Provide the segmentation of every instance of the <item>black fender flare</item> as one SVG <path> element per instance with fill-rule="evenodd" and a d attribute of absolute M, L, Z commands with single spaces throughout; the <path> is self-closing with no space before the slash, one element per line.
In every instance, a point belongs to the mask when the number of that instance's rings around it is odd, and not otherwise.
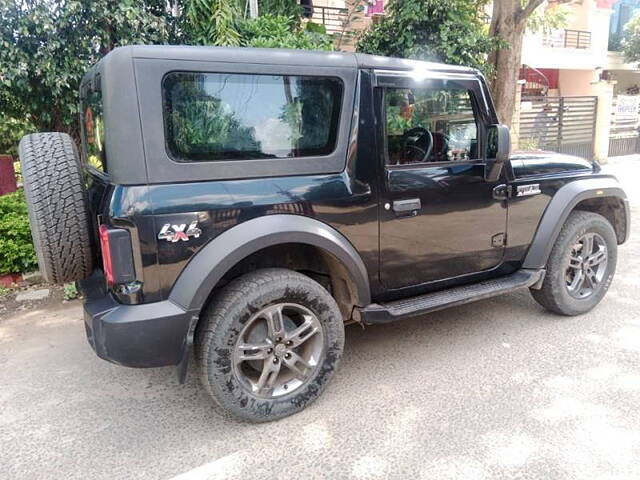
<path fill-rule="evenodd" d="M 630 219 L 629 206 L 626 194 L 615 177 L 600 177 L 573 181 L 560 188 L 555 194 L 546 208 L 524 261 L 522 268 L 532 269 L 545 268 L 550 253 L 563 225 L 572 211 L 581 201 L 592 198 L 618 197 L 622 201 L 625 207 L 626 221 L 626 229 L 625 242 L 629 235 L 629 225 Z"/>
<path fill-rule="evenodd" d="M 354 283 L 362 307 L 371 303 L 371 297 L 367 271 L 362 259 L 351 243 L 340 233 L 330 226 L 310 217 L 286 214 L 278 214 L 265 216 L 246 221 L 224 232 L 212 240 L 195 255 L 180 274 L 169 295 L 169 300 L 188 311 L 197 312 L 201 310 L 214 287 L 231 268 L 249 255 L 269 246 L 288 243 L 300 243 L 318 247 L 333 255 L 343 264 Z"/>

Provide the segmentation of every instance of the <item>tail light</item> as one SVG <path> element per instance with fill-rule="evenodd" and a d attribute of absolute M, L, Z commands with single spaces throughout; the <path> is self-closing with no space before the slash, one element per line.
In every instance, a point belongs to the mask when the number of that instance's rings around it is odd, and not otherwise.
<path fill-rule="evenodd" d="M 116 285 L 129 283 L 136 280 L 132 249 L 130 235 L 127 230 L 115 228 L 110 228 L 102 223 L 99 228 L 99 233 L 102 255 L 104 274 L 109 287 Z"/>
<path fill-rule="evenodd" d="M 102 256 L 104 274 L 109 287 L 114 286 L 113 266 L 110 247 L 109 236 L 109 230 L 106 225 L 102 224 L 99 228 L 99 232 Z"/>

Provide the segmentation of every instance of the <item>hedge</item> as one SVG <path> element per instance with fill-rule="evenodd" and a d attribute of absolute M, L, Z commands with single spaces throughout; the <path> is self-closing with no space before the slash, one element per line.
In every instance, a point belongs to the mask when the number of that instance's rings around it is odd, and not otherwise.
<path fill-rule="evenodd" d="M 0 197 L 0 275 L 27 272 L 37 269 L 37 260 L 33 246 L 28 216 L 26 201 L 22 190 L 17 191 Z"/>

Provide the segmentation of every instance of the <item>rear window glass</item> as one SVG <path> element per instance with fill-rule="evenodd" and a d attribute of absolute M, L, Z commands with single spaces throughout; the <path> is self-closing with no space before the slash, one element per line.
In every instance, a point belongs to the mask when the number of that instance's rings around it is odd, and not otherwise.
<path fill-rule="evenodd" d="M 343 88 L 340 79 L 331 77 L 175 72 L 167 75 L 163 83 L 165 130 L 168 150 L 174 159 L 199 161 L 298 157 L 328 155 L 335 149 Z"/>
<path fill-rule="evenodd" d="M 82 105 L 83 127 L 83 137 L 85 148 L 86 158 L 86 162 L 90 165 L 99 170 L 105 172 L 107 171 L 104 138 L 104 124 L 102 96 L 100 91 L 93 91 L 87 93 Z"/>

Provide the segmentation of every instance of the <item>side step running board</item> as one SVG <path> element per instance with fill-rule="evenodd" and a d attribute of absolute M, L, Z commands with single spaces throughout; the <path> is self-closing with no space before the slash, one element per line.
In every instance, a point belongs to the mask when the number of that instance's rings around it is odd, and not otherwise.
<path fill-rule="evenodd" d="M 360 310 L 364 324 L 374 324 L 387 323 L 410 317 L 424 314 L 452 306 L 464 304 L 532 286 L 543 278 L 545 270 L 537 270 L 521 269 L 512 274 L 478 283 L 456 287 L 444 290 L 381 304 L 372 304 Z"/>

